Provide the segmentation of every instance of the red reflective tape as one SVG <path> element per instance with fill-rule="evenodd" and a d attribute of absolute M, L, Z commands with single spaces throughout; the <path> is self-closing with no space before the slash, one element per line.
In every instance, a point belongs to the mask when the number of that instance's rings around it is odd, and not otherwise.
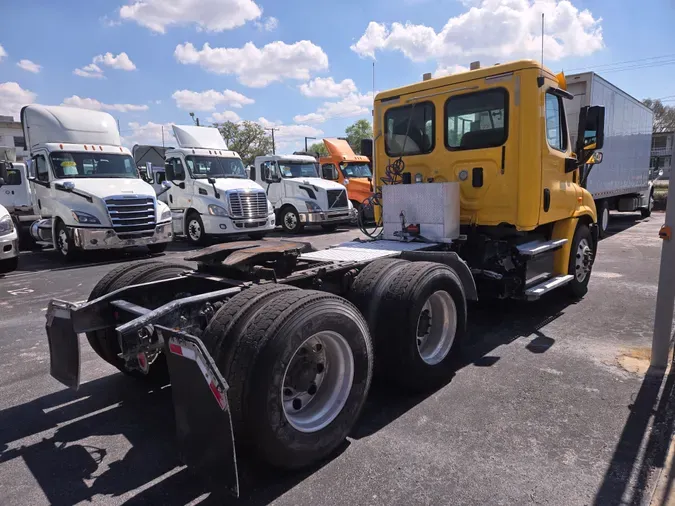
<path fill-rule="evenodd" d="M 213 381 L 209 382 L 209 386 L 213 394 L 221 408 L 221 409 L 225 409 L 225 404 L 222 396 L 220 392 Z"/>
<path fill-rule="evenodd" d="M 170 351 L 175 354 L 182 356 L 183 356 L 182 347 L 176 344 L 170 343 L 169 346 Z"/>

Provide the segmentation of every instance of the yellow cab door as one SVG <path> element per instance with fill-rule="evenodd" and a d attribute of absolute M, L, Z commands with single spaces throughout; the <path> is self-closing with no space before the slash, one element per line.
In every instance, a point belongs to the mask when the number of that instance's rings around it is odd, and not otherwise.
<path fill-rule="evenodd" d="M 555 89 L 551 87 L 543 95 L 543 108 L 544 112 L 542 120 L 544 126 L 542 134 L 545 138 L 542 144 L 542 174 L 541 203 L 539 217 L 540 224 L 558 221 L 572 216 L 577 204 L 577 186 L 574 180 L 575 172 L 565 173 L 565 160 L 572 156 L 565 111 L 565 103 L 567 99 L 560 95 L 555 93 Z"/>

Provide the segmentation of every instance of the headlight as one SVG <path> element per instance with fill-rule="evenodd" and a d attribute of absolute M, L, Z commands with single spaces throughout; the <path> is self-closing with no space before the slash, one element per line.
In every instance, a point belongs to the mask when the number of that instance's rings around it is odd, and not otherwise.
<path fill-rule="evenodd" d="M 321 211 L 321 207 L 317 204 L 315 202 L 309 201 L 305 201 L 306 206 L 308 211 L 311 212 L 319 212 Z"/>
<path fill-rule="evenodd" d="M 208 206 L 209 215 L 210 214 L 211 215 L 223 217 L 227 217 L 228 215 L 227 211 L 224 208 L 214 204 L 212 204 Z"/>
<path fill-rule="evenodd" d="M 162 222 L 166 220 L 168 221 L 171 217 L 171 211 L 168 207 L 167 209 L 163 210 L 161 214 L 160 219 L 159 221 Z"/>
<path fill-rule="evenodd" d="M 343 181 L 343 183 L 345 186 L 349 184 L 349 179 L 347 178 L 346 177 Z"/>
<path fill-rule="evenodd" d="M 267 204 L 268 214 L 273 214 L 274 212 L 274 208 L 269 200 L 268 199 Z"/>
<path fill-rule="evenodd" d="M 92 215 L 84 212 L 78 211 L 71 211 L 72 216 L 75 221 L 82 224 L 100 224 L 99 219 Z"/>
<path fill-rule="evenodd" d="M 6 215 L 0 219 L 0 236 L 9 234 L 14 231 L 14 225 L 10 215 Z"/>

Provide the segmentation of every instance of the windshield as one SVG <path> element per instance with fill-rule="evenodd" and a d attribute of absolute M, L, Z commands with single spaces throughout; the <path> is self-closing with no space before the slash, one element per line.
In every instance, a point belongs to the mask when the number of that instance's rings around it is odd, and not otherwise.
<path fill-rule="evenodd" d="M 214 178 L 246 178 L 246 172 L 242 161 L 238 158 L 227 158 L 211 156 L 186 156 L 186 163 L 194 179 L 211 177 Z"/>
<path fill-rule="evenodd" d="M 139 175 L 133 159 L 129 154 L 115 154 L 88 152 L 52 152 L 50 157 L 56 178 L 131 178 L 138 179 Z"/>
<path fill-rule="evenodd" d="M 287 178 L 317 177 L 319 177 L 318 167 L 318 163 L 294 161 L 284 161 L 282 160 L 277 162 L 281 173 L 282 177 Z"/>
<path fill-rule="evenodd" d="M 340 162 L 340 168 L 345 178 L 355 178 L 362 177 L 366 178 L 372 176 L 369 166 L 363 162 Z"/>

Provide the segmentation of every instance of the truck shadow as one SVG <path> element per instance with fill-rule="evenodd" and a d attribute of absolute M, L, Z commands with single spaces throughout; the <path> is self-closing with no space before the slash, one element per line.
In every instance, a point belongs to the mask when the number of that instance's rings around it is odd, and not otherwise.
<path fill-rule="evenodd" d="M 217 481 L 218 470 L 208 479 L 182 467 L 175 444 L 174 419 L 170 388 L 144 385 L 121 374 L 114 374 L 83 384 L 78 392 L 64 390 L 0 412 L 0 466 L 20 458 L 30 471 L 50 504 L 60 506 L 109 497 L 117 503 L 142 504 L 185 504 L 192 501 L 208 503 L 266 504 L 288 491 L 335 458 L 350 445 L 348 441 L 326 462 L 300 473 L 265 469 L 245 461 L 239 471 L 243 497 L 236 502 Z M 466 346 L 455 370 L 468 366 L 488 367 L 500 360 L 494 351 L 521 338 L 532 338 L 528 346 L 530 352 L 543 353 L 555 343 L 541 328 L 562 314 L 569 301 L 566 297 L 550 297 L 545 302 L 527 304 L 508 301 L 472 305 L 469 317 L 472 322 L 470 345 Z M 422 402 L 434 392 L 408 398 L 376 382 L 365 409 L 351 436 L 357 439 L 373 434 Z"/>
<path fill-rule="evenodd" d="M 642 218 L 641 213 L 610 213 L 610 219 L 605 239 L 608 238 L 627 230 L 647 220 Z"/>

